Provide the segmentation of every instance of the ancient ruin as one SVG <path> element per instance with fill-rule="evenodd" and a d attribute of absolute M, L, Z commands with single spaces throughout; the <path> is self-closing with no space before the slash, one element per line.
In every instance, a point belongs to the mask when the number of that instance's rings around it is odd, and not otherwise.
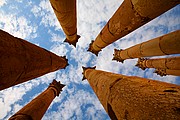
<path fill-rule="evenodd" d="M 55 71 L 61 69 L 63 69 L 68 65 L 67 60 L 65 57 L 60 57 L 51 52 L 37 46 L 24 40 L 13 36 L 4 31 L 0 30 L 0 58 L 0 79 L 1 77 L 0 84 L 0 90 L 6 89 L 7 88 L 27 81 L 41 76 L 47 73 Z"/>
<path fill-rule="evenodd" d="M 172 75 L 176 76 L 180 76 L 180 70 L 176 70 L 166 69 L 162 69 L 158 68 L 160 69 L 155 69 L 154 73 L 156 73 L 161 76 Z"/>
<path fill-rule="evenodd" d="M 159 58 L 153 59 L 143 58 L 139 58 L 137 63 L 136 66 L 137 66 L 143 70 L 145 70 L 147 68 L 151 68 L 164 69 L 179 70 L 180 70 L 180 65 L 179 67 L 180 63 L 180 57 L 170 57 L 168 58 Z"/>
<path fill-rule="evenodd" d="M 53 81 L 46 90 L 39 95 L 35 98 L 29 103 L 20 110 L 15 114 L 11 117 L 10 116 L 9 120 L 41 120 L 41 119 L 51 103 L 56 96 L 60 96 L 59 95 L 62 90 L 62 88 L 66 85 L 60 84 L 62 83 L 55 81 L 57 80 L 53 80 Z"/>
<path fill-rule="evenodd" d="M 117 60 L 118 62 L 122 62 L 127 59 L 139 58 L 144 57 L 161 56 L 163 55 L 178 54 L 180 53 L 180 46 L 179 48 L 180 42 L 180 30 L 176 30 L 178 31 L 175 31 L 157 38 L 155 38 L 151 40 L 135 45 L 129 48 L 122 50 L 123 49 L 117 50 L 116 48 L 114 52 L 114 56 L 113 60 Z"/>
<path fill-rule="evenodd" d="M 121 120 L 126 119 L 124 120 L 141 119 L 162 119 L 160 120 L 168 119 L 166 120 L 171 119 L 178 120 L 180 117 L 179 111 L 180 105 L 180 86 L 163 82 L 147 79 L 134 76 L 127 76 L 119 74 L 116 74 L 99 70 L 95 70 L 95 68 L 87 68 L 83 67 L 84 73 L 83 71 L 84 78 L 86 78 L 106 111 L 112 120 Z"/>
<path fill-rule="evenodd" d="M 137 64 L 135 65 L 143 70 L 145 70 L 147 68 L 154 68 L 156 69 L 155 72 L 156 73 L 159 75 L 163 76 L 167 75 L 171 75 L 180 76 L 180 57 L 172 57 L 168 58 L 163 58 L 151 59 L 143 58 L 139 58 Z"/>
<path fill-rule="evenodd" d="M 114 42 L 138 28 L 155 18 L 157 17 L 168 10 L 179 4 L 179 2 L 178 1 L 170 0 L 163 0 L 156 2 L 158 1 L 152 0 L 147 1 L 141 0 L 124 0 L 120 7 L 118 9 L 115 13 L 109 20 L 102 30 L 96 38 L 90 45 L 88 50 L 93 53 L 97 55 L 98 55 L 99 51 L 110 44 Z"/>
<path fill-rule="evenodd" d="M 148 119 L 169 120 L 178 120 L 180 117 L 180 86 L 156 80 L 152 80 L 135 76 L 128 76 L 99 70 L 95 70 L 95 67 L 83 67 L 83 80 L 87 79 L 90 85 L 109 116 L 113 120 L 127 120 L 140 119 L 144 120 Z M 0 30 L 0 89 L 1 90 L 5 89 L 41 76 L 47 73 L 61 69 L 65 69 L 68 64 L 66 57 L 60 57 L 49 51 L 33 44 L 25 40 L 15 37 L 4 31 Z M 151 0 L 147 1 L 143 0 L 125 0 L 122 4 L 110 19 L 95 39 L 89 46 L 88 50 L 97 56 L 100 51 L 107 46 L 137 29 L 180 3 L 178 0 Z M 147 68 L 155 68 L 155 72 L 161 76 L 170 75 L 180 76 L 180 57 L 156 58 L 144 58 L 147 57 L 161 56 L 165 55 L 180 54 L 180 30 L 178 30 L 167 34 L 133 46 L 124 50 L 120 49 L 120 50 L 115 49 L 113 60 L 117 60 L 118 62 L 122 62 L 127 59 L 139 58 L 136 66 L 144 70 Z M 60 94 L 64 85 L 54 79 L 47 89 L 11 117 L 8 120 L 40 120 L 43 116 L 55 97 Z M 59 22 L 66 36 L 65 42 L 76 47 L 77 42 L 80 37 L 77 33 L 77 19 L 76 0 L 50 0 L 50 3 Z"/>
<path fill-rule="evenodd" d="M 77 35 L 77 23 L 76 6 L 76 0 L 63 0 L 59 1 L 55 0 L 50 0 L 50 2 L 54 11 L 55 14 L 66 36 L 65 42 L 69 42 L 67 43 L 71 44 L 76 47 L 76 42 L 77 44 L 78 40 L 80 37 L 81 36 Z"/>

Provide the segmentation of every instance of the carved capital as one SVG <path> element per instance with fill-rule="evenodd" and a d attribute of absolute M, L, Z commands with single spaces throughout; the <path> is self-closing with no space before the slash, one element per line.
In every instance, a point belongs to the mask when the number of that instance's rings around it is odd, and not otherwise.
<path fill-rule="evenodd" d="M 77 36 L 76 40 L 72 41 L 71 41 L 66 38 L 64 41 L 65 42 L 69 43 L 69 44 L 74 46 L 76 49 L 76 42 L 77 44 L 79 37 L 80 39 L 80 35 L 77 35 Z"/>
<path fill-rule="evenodd" d="M 168 75 L 166 73 L 166 69 L 155 69 L 154 73 L 157 73 L 157 75 L 164 76 Z"/>
<path fill-rule="evenodd" d="M 58 82 L 54 79 L 52 83 L 50 83 L 49 88 L 52 87 L 56 89 L 56 96 L 59 96 L 60 92 L 61 90 L 62 92 L 62 88 L 66 85 L 60 83 L 60 81 Z"/>
<path fill-rule="evenodd" d="M 136 65 L 134 65 L 142 69 L 143 70 L 145 70 L 147 68 L 144 63 L 146 62 L 147 58 L 138 58 L 138 61 Z"/>
<path fill-rule="evenodd" d="M 66 57 L 67 56 L 62 56 L 62 58 L 64 58 L 67 63 L 67 65 L 62 69 L 64 69 L 69 65 L 68 60 Z"/>
<path fill-rule="evenodd" d="M 94 50 L 93 46 L 92 46 L 94 42 L 93 39 L 89 45 L 89 49 L 87 51 L 91 52 L 97 56 L 98 56 L 98 53 L 102 50 L 98 51 Z"/>
<path fill-rule="evenodd" d="M 119 49 L 114 49 L 114 53 L 113 56 L 114 56 L 112 60 L 117 60 L 115 61 L 123 63 L 124 61 L 125 60 L 120 57 L 120 53 L 122 50 L 123 49 L 117 50 Z"/>
<path fill-rule="evenodd" d="M 91 67 L 83 67 L 82 65 L 83 70 L 83 74 L 82 72 L 83 76 L 82 81 L 86 79 L 85 75 L 85 71 L 88 69 L 95 69 L 96 67 L 97 66 Z"/>

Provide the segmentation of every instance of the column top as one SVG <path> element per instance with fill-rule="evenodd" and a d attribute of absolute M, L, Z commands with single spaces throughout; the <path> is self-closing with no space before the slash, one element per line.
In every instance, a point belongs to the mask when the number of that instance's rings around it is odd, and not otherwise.
<path fill-rule="evenodd" d="M 157 73 L 158 76 L 159 74 L 162 78 L 162 76 L 166 76 L 167 74 L 166 73 L 166 69 L 155 69 L 154 73 Z"/>
<path fill-rule="evenodd" d="M 149 59 L 147 58 L 138 58 L 137 64 L 134 66 L 136 66 L 142 69 L 143 70 L 147 69 L 146 68 L 146 67 L 143 63 L 147 60 Z"/>
<path fill-rule="evenodd" d="M 67 56 L 62 56 L 62 57 L 67 63 L 67 65 L 62 69 L 64 69 L 69 65 L 68 60 L 66 57 Z"/>
<path fill-rule="evenodd" d="M 86 79 L 85 75 L 85 71 L 88 69 L 95 69 L 96 67 L 97 66 L 91 67 L 86 67 L 82 66 L 83 70 L 83 74 L 82 72 L 83 76 L 82 81 Z"/>
<path fill-rule="evenodd" d="M 56 96 L 59 96 L 60 92 L 61 90 L 62 92 L 62 88 L 66 85 L 60 83 L 60 80 L 58 83 L 54 78 L 51 84 L 50 82 L 49 88 L 52 87 L 56 89 Z"/>
<path fill-rule="evenodd" d="M 76 49 L 76 44 L 78 41 L 78 39 L 82 36 L 78 35 L 76 34 L 78 33 L 75 33 L 76 39 L 74 41 L 70 40 L 67 38 L 63 41 L 69 43 L 69 45 L 73 45 Z M 74 36 L 73 34 L 72 36 Z M 69 37 L 70 39 L 70 36 Z"/>
<path fill-rule="evenodd" d="M 94 41 L 93 39 L 89 45 L 89 49 L 86 51 L 88 51 L 96 55 L 97 56 L 99 55 L 97 54 L 101 51 L 98 51 L 94 50 L 93 45 Z"/>
<path fill-rule="evenodd" d="M 120 57 L 120 53 L 122 50 L 123 49 L 117 50 L 119 49 L 114 49 L 114 53 L 113 56 L 114 56 L 112 60 L 117 60 L 115 61 L 123 63 L 124 61 L 125 60 Z"/>

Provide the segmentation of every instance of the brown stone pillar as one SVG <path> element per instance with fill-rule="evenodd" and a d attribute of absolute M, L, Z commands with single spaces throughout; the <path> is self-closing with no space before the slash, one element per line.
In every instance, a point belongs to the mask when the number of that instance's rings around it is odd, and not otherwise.
<path fill-rule="evenodd" d="M 121 120 L 125 119 L 126 120 L 145 120 L 149 119 L 149 120 L 153 119 L 164 120 L 178 120 L 180 117 L 180 86 L 163 82 L 147 79 L 134 76 L 126 76 L 124 75 L 111 73 L 93 69 L 91 68 L 84 68 L 83 67 L 84 71 L 83 73 L 85 78 L 86 78 L 99 99 L 104 108 L 109 115 L 112 120 L 118 119 Z"/>
<path fill-rule="evenodd" d="M 20 110 L 15 114 L 11 117 L 10 116 L 9 120 L 41 120 L 41 119 L 45 113 L 51 103 L 56 96 L 59 96 L 60 92 L 65 85 L 61 84 L 62 83 L 55 81 L 57 80 L 53 80 L 53 81 L 46 90 L 39 95 L 29 103 Z"/>
<path fill-rule="evenodd" d="M 65 42 L 69 42 L 68 43 L 73 45 L 76 46 L 76 42 L 77 44 L 78 40 L 80 37 L 81 36 L 77 35 L 77 25 L 76 8 L 76 0 L 50 0 L 51 5 L 61 26 L 62 26 L 62 28 L 66 36 L 66 38 Z"/>
<path fill-rule="evenodd" d="M 153 68 L 164 69 L 179 70 L 180 70 L 180 57 L 172 57 L 168 58 L 164 58 L 152 59 L 143 58 L 139 58 L 137 63 L 136 66 L 137 66 L 143 70 L 145 70 L 147 68 Z"/>
<path fill-rule="evenodd" d="M 67 59 L 64 57 L 60 57 L 46 50 L 28 42 L 19 38 L 14 37 L 6 32 L 0 30 L 0 81 L 0 90 L 6 89 L 7 88 L 27 81 L 41 76 L 47 73 L 61 69 L 65 68 L 67 65 Z"/>
<path fill-rule="evenodd" d="M 122 62 L 126 59 L 130 59 L 144 57 L 157 56 L 173 54 L 179 54 L 180 52 L 180 30 L 176 30 L 178 31 L 172 32 L 170 33 L 160 37 L 144 42 L 131 47 L 124 50 L 119 50 L 115 49 L 114 56 L 113 60 L 118 60 L 116 61 Z"/>
<path fill-rule="evenodd" d="M 169 75 L 180 76 L 180 70 L 176 70 L 166 69 L 155 69 L 154 73 L 157 73 L 157 75 L 164 76 Z"/>
<path fill-rule="evenodd" d="M 124 1 L 115 13 L 110 19 L 96 38 L 95 41 L 90 44 L 89 50 L 97 55 L 99 51 L 108 45 L 112 43 L 126 35 L 143 25 L 160 15 L 170 9 L 177 5 L 178 5 L 179 1 L 175 0 L 130 0 L 124 0 Z"/>

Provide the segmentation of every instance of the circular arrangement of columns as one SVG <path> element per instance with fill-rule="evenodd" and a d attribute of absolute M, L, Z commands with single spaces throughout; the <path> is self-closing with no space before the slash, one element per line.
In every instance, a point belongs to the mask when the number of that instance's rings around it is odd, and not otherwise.
<path fill-rule="evenodd" d="M 97 70 L 95 70 L 95 67 L 91 68 L 87 68 L 83 67 L 83 79 L 87 79 L 89 83 L 98 97 L 101 103 L 111 119 L 115 120 L 120 119 L 167 119 L 180 119 L 180 86 L 133 76 L 128 76 Z M 0 66 L 1 69 L 0 74 L 0 90 L 13 86 L 59 69 L 64 69 L 68 64 L 66 57 L 60 57 L 46 50 L 19 38 L 14 37 L 0 29 L 0 59 L 1 57 Z M 125 0 L 122 4 L 104 27 L 97 37 L 90 45 L 88 50 L 97 55 L 100 50 L 131 32 L 155 18 L 170 9 L 179 4 L 180 2 L 175 0 L 152 0 L 147 1 L 143 0 Z M 151 68 L 156 68 L 155 73 L 162 75 L 175 75 L 180 76 L 180 57 L 163 58 L 155 59 L 147 59 L 142 57 L 156 56 L 174 54 L 180 54 L 180 30 L 168 34 L 151 40 L 134 46 L 124 50 L 115 50 L 114 58 L 112 59 L 122 62 L 126 59 L 139 58 L 137 65 L 135 65 L 142 69 Z M 59 95 L 65 85 L 64 85 L 54 79 L 47 89 L 29 103 L 9 119 L 12 120 L 21 119 L 32 120 L 40 120 L 48 108 L 54 98 Z M 76 0 L 50 0 L 51 5 L 62 28 L 66 36 L 66 42 L 75 46 L 80 37 L 77 33 Z"/>

